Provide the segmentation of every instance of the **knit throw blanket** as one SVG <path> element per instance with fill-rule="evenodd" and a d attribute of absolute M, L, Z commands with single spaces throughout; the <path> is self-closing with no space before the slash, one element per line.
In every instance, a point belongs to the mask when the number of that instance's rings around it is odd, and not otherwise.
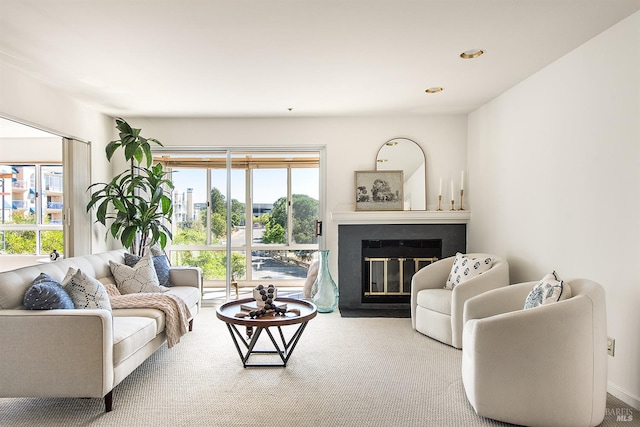
<path fill-rule="evenodd" d="M 161 293 L 134 293 L 130 294 L 111 296 L 110 300 L 112 309 L 141 308 L 151 308 L 158 309 L 164 312 L 165 316 L 165 329 L 167 337 L 168 348 L 174 347 L 180 340 L 181 336 L 185 335 L 188 329 L 188 325 L 191 314 L 187 306 L 182 299 L 174 295 Z"/>

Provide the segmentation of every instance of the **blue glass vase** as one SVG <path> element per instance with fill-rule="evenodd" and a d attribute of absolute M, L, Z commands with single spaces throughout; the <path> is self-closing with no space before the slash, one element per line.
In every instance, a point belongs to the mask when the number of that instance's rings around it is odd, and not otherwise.
<path fill-rule="evenodd" d="M 320 255 L 319 268 L 317 277 L 312 287 L 312 301 L 316 306 L 319 313 L 328 313 L 332 312 L 337 308 L 339 295 L 338 288 L 331 275 L 329 267 L 329 250 L 321 250 Z"/>

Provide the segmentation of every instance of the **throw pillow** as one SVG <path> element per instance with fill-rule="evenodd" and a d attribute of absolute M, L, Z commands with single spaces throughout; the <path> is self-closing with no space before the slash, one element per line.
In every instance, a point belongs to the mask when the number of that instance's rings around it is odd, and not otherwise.
<path fill-rule="evenodd" d="M 168 259 L 166 255 L 158 245 L 154 245 L 149 249 L 151 252 L 153 263 L 158 279 L 160 286 L 171 286 L 169 279 L 169 269 L 170 267 Z M 128 253 L 125 253 L 124 258 L 126 265 L 133 268 L 142 257 Z"/>
<path fill-rule="evenodd" d="M 483 258 L 471 257 L 458 252 L 456 256 L 444 288 L 452 290 L 458 285 L 470 279 L 478 276 L 492 267 L 493 259 L 489 257 Z"/>
<path fill-rule="evenodd" d="M 62 285 L 68 292 L 76 308 L 83 309 L 104 309 L 111 310 L 110 300 L 104 285 L 96 279 L 85 274 L 79 269 L 69 268 Z"/>
<path fill-rule="evenodd" d="M 45 273 L 41 273 L 32 283 L 25 293 L 23 300 L 23 305 L 25 309 L 34 310 L 67 309 L 74 309 L 74 304 L 71 298 L 65 289 L 54 279 Z"/>
<path fill-rule="evenodd" d="M 119 291 L 123 294 L 137 293 L 164 292 L 167 288 L 160 285 L 158 279 L 153 263 L 150 252 L 149 251 L 132 267 L 109 260 L 111 271 L 115 279 Z"/>
<path fill-rule="evenodd" d="M 557 277 L 555 270 L 553 273 L 544 276 L 541 281 L 536 284 L 528 295 L 525 302 L 524 309 L 528 309 L 560 301 L 571 297 L 571 291 L 570 287 Z"/>

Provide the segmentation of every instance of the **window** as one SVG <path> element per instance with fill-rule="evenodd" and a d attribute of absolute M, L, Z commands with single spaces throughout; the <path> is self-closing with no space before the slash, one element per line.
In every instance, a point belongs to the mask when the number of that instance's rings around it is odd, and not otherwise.
<path fill-rule="evenodd" d="M 14 164 L 12 165 L 0 165 L 0 188 L 2 208 L 2 214 L 0 220 L 0 253 L 9 254 L 48 254 L 54 249 L 62 252 L 64 247 L 63 226 L 63 170 L 61 164 Z"/>
<path fill-rule="evenodd" d="M 154 161 L 163 163 L 170 171 L 175 188 L 173 193 L 174 215 L 172 224 L 173 240 L 168 249 L 173 265 L 196 265 L 202 268 L 206 286 L 224 286 L 227 276 L 227 254 L 230 248 L 231 279 L 235 281 L 269 283 L 285 286 L 306 278 L 307 269 L 318 248 L 318 237 L 314 234 L 319 214 L 319 169 L 320 154 L 318 150 L 294 152 L 229 152 L 230 170 L 227 169 L 227 152 L 174 152 L 157 155 Z"/>

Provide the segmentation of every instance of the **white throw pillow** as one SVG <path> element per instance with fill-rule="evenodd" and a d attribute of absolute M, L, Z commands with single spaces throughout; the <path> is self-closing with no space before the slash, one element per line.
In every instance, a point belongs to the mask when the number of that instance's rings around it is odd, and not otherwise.
<path fill-rule="evenodd" d="M 524 309 L 528 309 L 560 301 L 571 297 L 571 290 L 568 284 L 559 279 L 554 270 L 554 272 L 543 277 L 543 279 L 534 286 L 532 290 L 528 295 L 525 302 Z"/>
<path fill-rule="evenodd" d="M 154 293 L 163 292 L 168 289 L 160 284 L 154 266 L 150 250 L 147 251 L 143 257 L 132 267 L 119 263 L 110 260 L 109 262 L 111 271 L 115 279 L 118 289 L 122 294 L 141 293 Z"/>
<path fill-rule="evenodd" d="M 100 281 L 83 273 L 80 269 L 69 268 L 63 281 L 62 285 L 69 294 L 74 304 L 75 308 L 82 309 L 104 309 L 111 310 L 110 300 L 105 287 Z"/>
<path fill-rule="evenodd" d="M 490 257 L 480 258 L 468 256 L 458 252 L 456 255 L 451 271 L 448 277 L 444 288 L 446 289 L 453 290 L 458 285 L 470 279 L 478 276 L 491 268 L 494 260 Z"/>

